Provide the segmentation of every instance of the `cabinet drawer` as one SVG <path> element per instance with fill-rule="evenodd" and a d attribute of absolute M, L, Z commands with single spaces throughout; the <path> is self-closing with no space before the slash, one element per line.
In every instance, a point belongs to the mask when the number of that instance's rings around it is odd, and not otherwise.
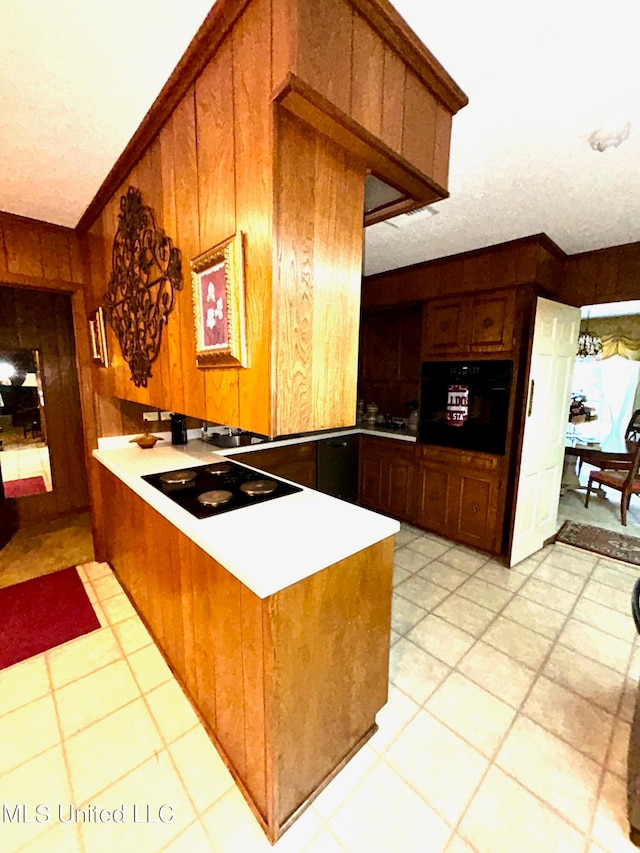
<path fill-rule="evenodd" d="M 417 462 L 434 462 L 444 464 L 453 467 L 463 467 L 486 471 L 497 471 L 500 466 L 501 457 L 489 454 L 485 454 L 455 449 L 417 443 L 415 453 Z"/>

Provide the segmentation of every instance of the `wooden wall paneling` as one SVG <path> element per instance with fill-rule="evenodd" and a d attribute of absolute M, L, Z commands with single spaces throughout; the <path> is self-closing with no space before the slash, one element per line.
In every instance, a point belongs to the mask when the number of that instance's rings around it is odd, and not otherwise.
<path fill-rule="evenodd" d="M 289 73 L 297 68 L 297 49 L 298 43 L 297 28 L 298 0 L 280 0 L 272 4 L 272 42 L 271 53 L 272 57 L 271 66 L 271 89 L 276 92 L 284 83 Z"/>
<path fill-rule="evenodd" d="M 198 203 L 201 247 L 203 252 L 234 234 L 236 229 L 235 202 L 235 150 L 233 133 L 234 117 L 233 58 L 231 41 L 226 41 L 195 84 L 198 172 Z"/>
<path fill-rule="evenodd" d="M 537 268 L 537 260 L 535 244 L 529 243 L 522 243 L 517 250 L 517 278 L 519 283 L 533 282 L 536 278 Z"/>
<path fill-rule="evenodd" d="M 620 246 L 618 252 L 618 268 L 617 285 L 614 292 L 617 300 L 632 300 L 637 298 L 640 290 L 640 243 L 636 243 Z"/>
<path fill-rule="evenodd" d="M 358 345 L 360 314 L 361 271 L 364 233 L 361 226 L 364 201 L 365 165 L 333 144 L 319 136 L 316 147 L 315 231 L 314 246 L 312 399 L 312 418 L 310 428 L 319 429 L 356 424 Z"/>
<path fill-rule="evenodd" d="M 44 276 L 43 272 L 42 255 L 39 236 L 39 228 L 30 226 L 25 220 L 17 220 L 11 222 L 5 221 L 4 228 L 5 249 L 7 260 L 7 269 L 9 273 L 34 277 L 42 279 Z"/>
<path fill-rule="evenodd" d="M 177 228 L 174 243 L 181 249 L 184 268 L 188 269 L 190 260 L 200 254 L 197 201 L 197 166 L 194 92 L 192 88 L 173 114 L 175 183 Z M 196 350 L 190 287 L 186 287 L 176 294 L 176 302 L 180 302 L 180 311 L 182 370 L 181 374 L 184 386 L 184 414 L 200 418 L 206 418 L 204 374 L 196 368 L 195 354 Z"/>
<path fill-rule="evenodd" d="M 276 823 L 281 825 L 370 728 L 379 709 L 387 700 L 387 674 L 389 655 L 391 572 L 393 541 L 391 537 L 277 593 L 269 599 L 272 616 L 275 648 L 280 652 L 274 659 L 275 730 L 274 741 L 278 746 L 276 772 L 279 784 Z M 317 747 L 319 741 L 326 747 L 319 755 Z"/>
<path fill-rule="evenodd" d="M 90 282 L 87 292 L 86 308 L 88 313 L 102 304 L 108 281 L 111 262 L 106 229 L 106 210 L 96 221 L 87 236 L 90 271 Z M 115 336 L 107 319 L 105 317 L 105 328 L 110 367 L 99 372 L 96 364 L 91 361 L 92 386 L 95 394 L 110 398 L 115 395 L 115 361 L 117 357 Z M 89 330 L 86 315 L 85 315 L 82 333 L 89 345 Z M 96 415 L 102 424 L 103 414 L 96 398 Z M 100 432 L 103 426 L 99 426 L 99 434 L 109 434 Z"/>
<path fill-rule="evenodd" d="M 171 573 L 173 568 L 170 561 L 171 549 L 170 541 L 173 535 L 168 522 L 147 504 L 138 502 L 140 509 L 137 516 L 141 522 L 140 534 L 144 547 L 144 561 L 140 564 L 146 573 L 147 601 L 145 616 L 163 652 L 168 655 L 171 649 L 171 639 L 166 636 L 165 622 L 170 606 L 167 574 Z M 158 555 L 163 555 L 162 560 Z"/>
<path fill-rule="evenodd" d="M 4 228 L 1 218 L 0 221 L 0 272 L 4 273 L 8 272 L 8 260 L 5 242 L 4 232 Z"/>
<path fill-rule="evenodd" d="M 72 276 L 69 252 L 69 237 L 65 232 L 53 228 L 49 229 L 43 228 L 40 235 L 40 243 L 42 255 L 43 273 L 43 278 L 71 281 Z"/>
<path fill-rule="evenodd" d="M 245 716 L 242 647 L 241 583 L 215 561 L 207 560 L 203 567 L 207 572 L 207 585 L 210 595 L 214 594 L 215 656 L 214 660 L 216 691 L 216 734 L 226 753 L 242 779 L 246 779 L 246 767 Z"/>
<path fill-rule="evenodd" d="M 353 20 L 353 53 L 350 115 L 375 136 L 381 137 L 382 125 L 383 75 L 384 71 L 385 47 L 384 42 L 361 15 L 354 13 Z"/>
<path fill-rule="evenodd" d="M 17 336 L 17 313 L 15 295 L 15 288 L 0 284 L 0 330 L 3 340 L 14 340 L 14 336 Z"/>
<path fill-rule="evenodd" d="M 184 287 L 190 296 L 190 283 L 189 258 L 185 256 L 183 248 L 178 242 L 176 202 L 174 120 L 171 116 L 162 129 L 159 136 L 161 163 L 161 178 L 163 198 L 163 222 L 166 233 L 170 236 L 175 246 L 181 250 L 182 256 Z M 184 376 L 182 358 L 183 312 L 192 312 L 191 303 L 183 295 L 175 299 L 173 310 L 166 328 L 166 360 L 164 364 L 168 372 L 168 377 L 163 377 L 168 394 L 164 405 L 180 413 L 185 411 L 184 381 L 175 382 L 175 376 Z"/>
<path fill-rule="evenodd" d="M 406 66 L 399 56 L 387 45 L 385 45 L 384 52 L 383 83 L 383 93 L 381 139 L 393 150 L 398 153 L 402 152 L 404 117 Z"/>
<path fill-rule="evenodd" d="M 221 639 L 217 624 L 216 610 L 219 603 L 217 589 L 214 582 L 217 577 L 211 570 L 208 559 L 193 542 L 181 536 L 180 549 L 182 559 L 187 559 L 191 584 L 191 605 L 192 621 L 190 625 L 185 616 L 186 640 L 192 651 L 193 666 L 189 668 L 191 675 L 191 683 L 195 689 L 195 696 L 213 731 L 218 730 L 217 710 L 216 659 Z M 185 650 L 185 661 L 188 667 L 190 658 Z"/>
<path fill-rule="evenodd" d="M 297 62 L 295 72 L 307 83 L 323 95 L 332 103 L 345 113 L 349 112 L 351 101 L 352 66 L 353 11 L 347 0 L 324 0 L 321 6 L 299 0 L 297 9 L 298 31 Z"/>
<path fill-rule="evenodd" d="M 83 281 L 83 286 L 86 291 L 90 284 L 89 268 L 84 253 L 83 244 L 86 238 L 84 234 L 78 234 L 75 232 L 68 236 L 69 259 L 71 276 L 71 280 L 75 282 Z"/>
<path fill-rule="evenodd" d="M 198 170 L 198 201 L 201 251 L 205 251 L 229 238 L 236 232 L 235 187 L 234 97 L 233 88 L 233 55 L 231 41 L 227 40 L 195 84 Z M 204 376 L 207 419 L 234 425 L 239 423 L 239 368 L 216 369 L 202 370 Z M 190 287 L 188 266 L 185 270 L 186 285 Z"/>
<path fill-rule="evenodd" d="M 439 185 L 446 189 L 448 188 L 451 134 L 452 130 L 452 116 L 448 109 L 439 101 L 436 100 L 435 135 L 433 166 L 432 176 Z"/>
<path fill-rule="evenodd" d="M 160 144 L 157 138 L 141 158 L 137 165 L 134 185 L 141 191 L 143 202 L 153 213 L 158 229 L 164 229 L 163 198 L 161 158 Z M 144 402 L 154 407 L 162 409 L 168 396 L 163 385 L 164 376 L 169 379 L 168 371 L 161 368 L 166 357 L 168 362 L 167 324 L 163 328 L 160 348 L 158 356 L 151 366 L 151 373 L 146 387 L 140 395 L 140 402 Z M 173 316 L 169 315 L 169 325 Z"/>
<path fill-rule="evenodd" d="M 271 299 L 273 252 L 272 222 L 273 208 L 273 121 L 271 99 L 271 5 L 269 0 L 253 0 L 236 25 L 232 34 L 234 65 L 234 129 L 236 160 L 236 229 L 245 234 L 245 296 L 248 369 L 239 369 L 239 421 L 243 427 L 261 434 L 274 434 L 271 414 L 272 400 L 266 389 L 272 388 L 271 342 L 272 338 L 272 303 Z"/>
<path fill-rule="evenodd" d="M 462 276 L 460 284 L 460 290 L 464 291 L 485 290 L 495 285 L 493 275 L 494 267 L 491 255 L 481 255 L 465 258 L 462 262 Z"/>
<path fill-rule="evenodd" d="M 415 74 L 407 70 L 405 82 L 405 103 L 403 129 L 402 153 L 405 158 L 428 176 L 432 176 L 435 151 L 437 102 L 434 97 Z"/>
<path fill-rule="evenodd" d="M 274 273 L 274 307 L 273 330 L 276 349 L 274 366 L 278 384 L 275 434 L 296 432 L 290 425 L 303 423 L 308 425 L 298 431 L 310 430 L 315 415 L 312 410 L 312 392 L 308 370 L 310 365 L 313 342 L 312 310 L 314 294 L 315 183 L 315 155 L 316 135 L 312 129 L 300 123 L 283 111 L 278 113 L 276 184 L 277 191 L 275 236 L 277 243 L 277 261 Z"/>
<path fill-rule="evenodd" d="M 194 635 L 194 601 L 192 571 L 192 552 L 195 547 L 187 537 L 180 533 L 172 545 L 172 560 L 175 570 L 179 575 L 180 596 L 182 620 L 182 637 L 183 647 L 181 661 L 183 668 L 181 675 L 185 684 L 188 685 L 194 699 L 198 699 L 197 690 L 197 670 Z M 215 710 L 215 687 L 205 685 L 211 697 L 212 705 Z M 208 637 L 209 647 L 213 646 L 213 637 Z M 210 666 L 211 673 L 214 666 Z"/>
<path fill-rule="evenodd" d="M 243 686 L 245 709 L 246 775 L 246 786 L 266 823 L 268 817 L 266 762 L 265 672 L 264 659 L 265 654 L 263 630 L 263 601 L 241 584 L 242 645 L 243 649 L 242 660 Z"/>
<path fill-rule="evenodd" d="M 440 267 L 434 266 L 427 271 L 416 268 L 412 268 L 407 274 L 402 276 L 398 275 L 399 283 L 400 301 L 415 302 L 432 298 L 438 295 L 442 292 Z"/>
<path fill-rule="evenodd" d="M 65 477 L 67 485 L 67 504 L 65 509 L 83 509 L 88 506 L 89 500 L 86 465 L 77 461 L 84 456 L 84 441 L 81 403 L 74 343 L 74 332 L 70 296 L 55 294 L 55 314 L 56 346 L 58 354 L 58 369 L 61 375 L 61 397 L 63 408 L 64 427 L 61 431 L 64 436 L 65 462 Z"/>

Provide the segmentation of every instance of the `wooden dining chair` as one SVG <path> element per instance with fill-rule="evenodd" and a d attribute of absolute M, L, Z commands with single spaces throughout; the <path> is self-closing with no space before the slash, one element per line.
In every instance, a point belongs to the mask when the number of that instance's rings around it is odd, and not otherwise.
<path fill-rule="evenodd" d="M 640 465 L 640 441 L 638 441 L 632 458 L 631 465 L 628 471 L 603 470 L 591 472 L 589 478 L 585 500 L 585 507 L 588 508 L 590 495 L 593 482 L 601 485 L 621 492 L 621 524 L 626 527 L 626 516 L 632 494 L 640 494 L 640 481 L 638 477 L 638 469 Z"/>
<path fill-rule="evenodd" d="M 632 415 L 625 432 L 625 439 L 635 441 L 640 441 L 640 409 L 636 409 Z"/>

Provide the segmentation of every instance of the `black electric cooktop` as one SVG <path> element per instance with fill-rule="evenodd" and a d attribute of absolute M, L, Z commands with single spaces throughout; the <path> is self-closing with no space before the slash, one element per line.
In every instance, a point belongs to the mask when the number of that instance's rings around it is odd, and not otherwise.
<path fill-rule="evenodd" d="M 143 475 L 142 478 L 197 518 L 201 519 L 302 491 L 299 487 L 287 483 L 270 474 L 248 469 L 231 461 L 226 461 L 217 463 L 187 467 L 157 474 Z"/>

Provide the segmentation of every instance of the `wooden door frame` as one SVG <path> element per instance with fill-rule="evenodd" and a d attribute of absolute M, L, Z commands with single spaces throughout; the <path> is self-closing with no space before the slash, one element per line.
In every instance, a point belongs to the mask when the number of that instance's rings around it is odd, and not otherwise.
<path fill-rule="evenodd" d="M 60 280 L 52 280 L 21 274 L 2 271 L 0 275 L 0 284 L 19 289 L 32 290 L 42 290 L 70 295 L 75 349 L 75 359 L 80 399 L 84 452 L 84 462 L 87 474 L 93 540 L 97 560 L 104 551 L 103 535 L 96 525 L 96 519 L 100 517 L 101 498 L 97 478 L 97 472 L 92 464 L 92 451 L 97 448 L 97 425 L 94 402 L 92 375 L 84 287 L 82 283 Z M 83 258 L 83 267 L 86 267 L 86 258 Z"/>

